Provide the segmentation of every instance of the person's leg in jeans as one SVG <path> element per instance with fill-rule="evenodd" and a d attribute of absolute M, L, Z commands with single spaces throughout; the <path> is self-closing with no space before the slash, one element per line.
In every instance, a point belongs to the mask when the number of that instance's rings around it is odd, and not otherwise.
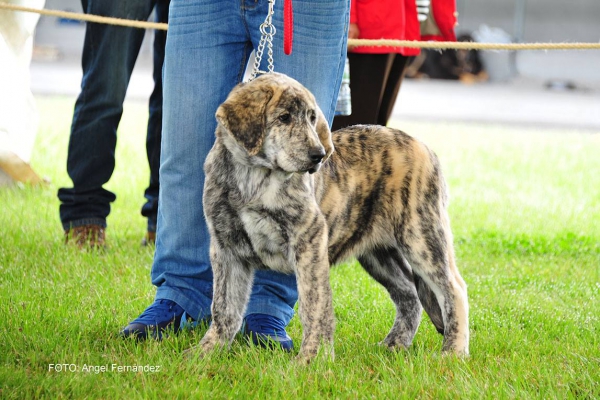
<path fill-rule="evenodd" d="M 173 0 L 171 4 L 164 73 L 164 106 L 158 223 L 155 258 L 151 274 L 153 284 L 157 286 L 156 302 L 124 330 L 125 335 L 134 334 L 138 328 L 142 337 L 157 333 L 144 324 L 154 319 L 156 328 L 164 326 L 157 313 L 171 314 L 175 324 L 183 311 L 195 319 L 209 319 L 212 296 L 212 275 L 209 256 L 209 236 L 202 208 L 202 196 L 204 180 L 203 162 L 214 141 L 215 111 L 235 85 L 241 81 L 250 52 L 257 47 L 260 36 L 259 27 L 267 15 L 268 0 L 250 1 L 229 0 L 218 2 Z M 327 118 L 331 121 L 343 70 L 346 45 L 349 4 L 348 0 L 328 1 L 294 1 L 294 45 L 291 57 L 282 54 L 282 2 L 276 3 L 274 22 L 278 31 L 274 43 L 275 71 L 289 74 L 303 83 L 314 93 Z M 287 325 L 292 316 L 297 296 L 294 276 L 270 272 L 256 273 L 255 283 L 247 314 L 272 316 Z M 266 68 L 266 53 L 262 69 Z"/>
<path fill-rule="evenodd" d="M 295 0 L 293 3 L 294 19 L 293 44 L 291 56 L 283 54 L 283 1 L 276 2 L 273 20 L 277 33 L 274 39 L 274 70 L 292 77 L 300 82 L 312 92 L 331 126 L 345 62 L 347 39 L 347 27 L 350 19 L 347 1 L 303 1 Z M 263 314 L 272 315 L 283 320 L 287 326 L 293 314 L 293 307 L 297 300 L 295 276 L 281 274 L 269 271 L 258 271 L 255 276 L 253 290 L 246 314 Z M 257 45 L 260 38 L 258 27 L 264 14 L 259 13 L 254 20 L 253 40 Z M 262 61 L 261 70 L 267 71 L 266 51 Z M 280 282 L 284 283 L 286 290 L 277 290 Z"/>
<path fill-rule="evenodd" d="M 143 243 L 146 244 L 153 244 L 155 240 L 158 206 L 159 184 L 160 151 L 161 141 L 163 96 L 162 77 L 165 52 L 165 47 L 167 32 L 162 30 L 154 30 L 153 55 L 153 70 L 154 88 L 149 101 L 149 117 L 146 144 L 146 148 L 150 171 L 150 176 L 149 185 L 144 194 L 147 201 L 142 207 L 141 214 L 147 218 L 147 233 Z M 168 19 L 169 0 L 157 0 L 155 8 L 156 22 L 167 23 Z"/>
<path fill-rule="evenodd" d="M 236 83 L 240 81 L 252 47 L 248 42 L 241 9 L 238 1 L 232 0 L 218 2 L 172 0 L 169 12 L 169 31 L 167 37 L 163 78 L 163 123 L 161 153 L 159 200 L 155 256 L 151 275 L 152 283 L 157 286 L 156 301 L 123 329 L 123 335 L 143 339 L 149 337 L 162 338 L 162 330 L 172 325 L 176 332 L 184 312 L 196 320 L 209 319 L 212 296 L 212 275 L 208 250 L 210 240 L 202 208 L 202 194 L 204 182 L 203 162 L 213 144 L 216 121 L 214 116 L 216 109 Z"/>
<path fill-rule="evenodd" d="M 102 187 L 110 178 L 114 169 L 115 161 L 116 132 L 123 110 L 123 103 L 129 81 L 145 32 L 139 29 L 92 23 L 87 23 L 82 59 L 83 75 L 81 90 L 75 106 L 68 149 L 67 170 L 74 187 L 59 189 L 58 196 L 61 202 L 60 211 L 61 222 L 65 231 L 73 228 L 91 225 L 105 229 L 106 219 L 110 211 L 110 204 L 117 196 Z M 113 1 L 94 1 L 82 0 L 82 7 L 86 13 L 100 15 L 144 20 L 148 18 L 156 0 L 140 0 L 123 2 Z"/>

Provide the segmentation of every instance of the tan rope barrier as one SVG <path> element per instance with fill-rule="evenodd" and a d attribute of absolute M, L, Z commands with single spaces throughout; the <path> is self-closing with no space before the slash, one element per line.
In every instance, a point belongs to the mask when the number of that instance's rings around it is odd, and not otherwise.
<path fill-rule="evenodd" d="M 600 49 L 600 43 L 489 43 L 467 42 L 449 42 L 392 40 L 383 39 L 379 40 L 353 39 L 348 39 L 348 46 L 369 46 L 404 47 L 418 48 L 441 49 L 490 50 L 503 50 L 507 51 L 530 50 L 583 50 Z"/>
<path fill-rule="evenodd" d="M 156 23 L 145 21 L 138 21 L 125 19 L 78 13 L 63 11 L 44 9 L 39 9 L 20 6 L 0 2 L 0 9 L 5 9 L 15 11 L 30 12 L 48 16 L 52 16 L 69 19 L 108 24 L 145 29 L 167 30 L 168 26 L 166 23 Z M 112 0 L 103 0 L 106 1 L 114 1 Z"/>
<path fill-rule="evenodd" d="M 429 49 L 454 49 L 477 50 L 496 50 L 509 51 L 532 50 L 595 50 L 600 49 L 600 43 L 493 43 L 415 41 L 381 39 L 379 40 L 355 39 L 348 39 L 348 46 L 352 47 L 361 46 L 396 47 L 424 48 Z M 20 6 L 0 2 L 0 9 L 5 9 L 15 11 L 30 12 L 44 15 L 83 21 L 146 29 L 168 30 L 168 25 L 164 23 L 157 23 L 145 21 L 140 21 L 86 14 L 46 9 L 39 9 Z"/>

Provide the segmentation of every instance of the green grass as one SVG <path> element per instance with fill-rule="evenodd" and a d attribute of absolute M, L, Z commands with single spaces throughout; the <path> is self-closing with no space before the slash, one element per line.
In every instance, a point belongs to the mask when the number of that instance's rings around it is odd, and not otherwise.
<path fill-rule="evenodd" d="M 34 169 L 51 182 L 40 188 L 18 186 L 0 191 L 0 398 L 301 398 L 491 398 L 587 399 L 600 397 L 600 138 L 600 133 L 449 123 L 410 122 L 394 124 L 427 142 L 440 156 L 451 191 L 451 214 L 459 267 L 469 286 L 471 329 L 471 356 L 465 360 L 440 356 L 441 338 L 425 316 L 411 349 L 393 353 L 377 345 L 393 322 L 393 307 L 385 292 L 353 262 L 335 268 L 331 276 L 337 322 L 335 363 L 319 361 L 306 367 L 294 363 L 292 355 L 255 349 L 239 338 L 228 353 L 218 353 L 204 360 L 183 359 L 182 351 L 200 340 L 203 328 L 157 342 L 136 343 L 118 338 L 119 329 L 136 316 L 153 300 L 154 290 L 149 279 L 152 251 L 139 245 L 146 225 L 139 213 L 148 176 L 144 146 L 146 110 L 143 103 L 128 102 L 119 135 L 116 171 L 108 187 L 118 194 L 108 221 L 108 252 L 87 252 L 64 246 L 58 215 L 57 189 L 70 183 L 65 170 L 72 98 L 38 98 L 42 121 L 32 162 Z M 111 372 L 112 366 L 159 366 L 159 372 Z M 298 346 L 301 336 L 301 326 L 295 317 L 288 330 Z M 51 372 L 50 364 L 73 364 L 78 372 Z M 93 372 L 106 365 L 108 372 Z"/>

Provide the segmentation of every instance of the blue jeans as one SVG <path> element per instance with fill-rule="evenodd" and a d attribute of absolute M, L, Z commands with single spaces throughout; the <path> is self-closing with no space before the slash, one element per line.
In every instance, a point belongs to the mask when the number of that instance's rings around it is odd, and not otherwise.
<path fill-rule="evenodd" d="M 209 257 L 209 237 L 202 206 L 204 178 L 203 167 L 206 156 L 213 144 L 216 125 L 215 112 L 233 87 L 241 81 L 251 51 L 258 46 L 260 38 L 259 26 L 267 16 L 268 0 L 173 0 L 171 4 L 164 71 L 164 109 L 157 239 L 155 257 L 151 275 L 153 284 L 158 287 L 156 298 L 174 300 L 196 319 L 209 317 L 212 297 L 212 274 Z M 274 70 L 292 76 L 311 89 L 330 124 L 333 117 L 345 61 L 350 0 L 294 0 L 294 42 L 291 56 L 283 55 L 283 0 L 278 0 L 275 5 L 274 24 L 277 30 L 274 40 Z M 278 317 L 287 324 L 293 316 L 297 295 L 295 276 L 260 270 L 255 277 L 254 286 L 246 314 L 261 313 Z M 261 69 L 266 70 L 266 50 Z"/>
<path fill-rule="evenodd" d="M 82 58 L 83 77 L 80 92 L 75 107 L 68 150 L 67 170 L 74 187 L 59 189 L 58 196 L 61 202 L 60 217 L 64 229 L 89 224 L 106 225 L 106 219 L 110 212 L 110 203 L 116 199 L 115 194 L 103 188 L 113 173 L 115 162 L 116 133 L 123 111 L 123 103 L 129 82 L 145 33 L 143 29 L 128 28 L 103 24 L 87 23 Z M 160 151 L 162 120 L 162 73 L 166 31 L 155 31 L 153 57 L 155 86 L 150 98 L 146 146 L 150 170 L 150 183 L 144 194 L 147 200 L 142 209 L 142 214 L 148 218 L 148 230 L 155 230 L 158 206 Z M 148 19 L 154 7 L 158 21 L 167 23 L 169 0 L 100 1 L 82 0 L 83 11 L 90 14 L 144 20 Z"/>

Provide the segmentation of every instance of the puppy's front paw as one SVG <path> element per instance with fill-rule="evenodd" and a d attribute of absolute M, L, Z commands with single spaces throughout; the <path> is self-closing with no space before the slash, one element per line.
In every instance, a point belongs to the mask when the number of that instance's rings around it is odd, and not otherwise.
<path fill-rule="evenodd" d="M 461 358 L 468 358 L 469 356 L 469 352 L 468 348 L 442 348 L 442 355 L 447 357 L 449 356 L 453 356 Z"/>
<path fill-rule="evenodd" d="M 333 345 L 328 344 L 317 347 L 313 347 L 309 348 L 305 347 L 301 347 L 300 351 L 295 360 L 298 364 L 307 365 L 316 360 L 320 360 L 328 362 L 333 362 L 335 359 L 335 354 Z"/>
<path fill-rule="evenodd" d="M 227 342 L 221 339 L 219 336 L 215 334 L 214 330 L 209 329 L 198 345 L 192 347 L 184 351 L 184 356 L 188 358 L 203 358 L 205 357 L 219 348 L 227 347 Z"/>
<path fill-rule="evenodd" d="M 299 365 L 304 366 L 305 366 L 309 365 L 314 358 L 309 356 L 299 354 L 294 358 L 294 362 Z"/>
<path fill-rule="evenodd" d="M 197 346 L 192 346 L 192 347 L 185 350 L 184 349 L 183 355 L 185 359 L 201 359 L 205 357 L 207 353 L 208 352 L 204 350 L 202 345 L 195 345 Z"/>
<path fill-rule="evenodd" d="M 400 337 L 388 335 L 383 341 L 378 343 L 379 345 L 384 346 L 393 351 L 400 351 L 408 349 L 412 344 L 410 340 L 406 340 Z"/>

